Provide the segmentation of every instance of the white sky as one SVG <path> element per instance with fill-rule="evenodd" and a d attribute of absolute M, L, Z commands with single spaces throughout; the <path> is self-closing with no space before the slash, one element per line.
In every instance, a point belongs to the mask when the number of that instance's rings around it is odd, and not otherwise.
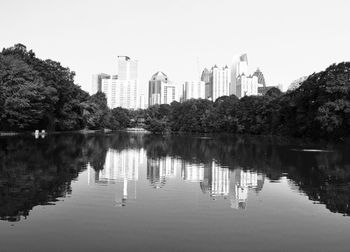
<path fill-rule="evenodd" d="M 21 43 L 34 50 L 37 56 L 44 59 L 49 58 L 58 61 L 76 72 L 76 82 L 89 92 L 91 84 L 91 74 L 101 72 L 114 73 L 116 69 L 116 59 L 118 55 L 126 55 L 139 60 L 139 73 L 141 90 L 147 90 L 149 78 L 158 70 L 165 72 L 171 80 L 181 84 L 184 80 L 197 80 L 199 63 L 199 68 L 230 64 L 234 54 L 247 53 L 251 72 L 258 66 L 262 70 L 269 85 L 281 83 L 286 86 L 301 76 L 322 70 L 333 63 L 350 60 L 350 0 L 295 0 L 291 1 L 273 0 L 169 0 L 93 0 L 0 0 L 0 48 L 9 47 L 17 43 Z"/>

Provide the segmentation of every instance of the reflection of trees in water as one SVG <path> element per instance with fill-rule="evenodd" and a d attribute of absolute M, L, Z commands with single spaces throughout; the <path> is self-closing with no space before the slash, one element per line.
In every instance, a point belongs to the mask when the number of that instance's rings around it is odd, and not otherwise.
<path fill-rule="evenodd" d="M 82 147 L 84 144 L 84 136 L 77 136 L 58 135 L 48 137 L 44 140 L 39 139 L 35 141 L 32 137 L 22 137 L 2 138 L 0 142 L 0 213 L 1 219 L 12 221 L 20 220 L 20 216 L 27 216 L 29 212 L 34 206 L 51 204 L 56 201 L 58 197 L 63 197 L 67 194 L 71 193 L 71 182 L 84 167 L 85 163 L 82 151 Z"/>
<path fill-rule="evenodd" d="M 220 166 L 225 166 L 232 170 L 238 168 L 265 174 L 269 179 L 278 180 L 286 173 L 289 179 L 293 180 L 300 190 L 306 193 L 311 200 L 325 204 L 330 211 L 350 215 L 350 157 L 347 153 L 346 147 L 338 147 L 337 151 L 326 153 L 317 153 L 293 151 L 292 149 L 305 147 L 311 145 L 277 139 L 269 137 L 240 137 L 225 135 L 204 137 L 184 135 L 175 135 L 169 136 L 157 135 L 120 133 L 112 135 L 89 135 L 71 134 L 51 135 L 43 139 L 36 140 L 32 137 L 19 137 L 1 138 L 0 145 L 0 215 L 2 219 L 17 221 L 20 216 L 27 216 L 30 210 L 37 205 L 51 204 L 71 191 L 71 183 L 85 167 L 88 162 L 96 171 L 103 170 L 107 152 L 109 148 L 117 151 L 143 148 L 147 151 L 147 159 L 162 160 L 168 156 L 195 164 L 211 164 L 213 160 Z"/>
<path fill-rule="evenodd" d="M 350 215 L 350 157 L 345 146 L 341 147 L 337 146 L 337 151 L 331 152 L 310 152 L 294 151 L 295 148 L 300 149 L 305 148 L 305 146 L 316 147 L 310 143 L 295 142 L 288 140 L 278 139 L 270 137 L 239 137 L 223 135 L 209 138 L 205 138 L 190 136 L 170 136 L 166 137 L 160 136 L 150 135 L 145 138 L 145 147 L 147 151 L 147 155 L 152 157 L 169 155 L 179 157 L 184 160 L 190 162 L 198 162 L 207 164 L 214 160 L 219 164 L 223 166 L 227 166 L 231 169 L 243 168 L 245 170 L 250 170 L 264 173 L 270 180 L 278 180 L 286 173 L 289 179 L 293 180 L 300 190 L 306 193 L 310 200 L 316 201 L 326 205 L 327 208 L 333 212 L 338 212 L 346 215 Z M 315 145 L 325 148 L 333 148 L 333 146 Z"/>
<path fill-rule="evenodd" d="M 6 137 L 2 137 L 0 143 L 0 218 L 4 220 L 15 221 L 19 221 L 21 216 L 26 217 L 34 206 L 52 204 L 60 197 L 64 197 L 71 192 L 71 183 L 86 166 L 89 161 L 95 170 L 103 170 L 107 150 L 111 148 L 118 150 L 133 148 L 140 148 L 142 135 L 131 135 L 124 133 L 112 136 L 100 135 L 66 134 L 52 135 L 48 136 L 44 139 L 35 139 L 31 136 Z"/>

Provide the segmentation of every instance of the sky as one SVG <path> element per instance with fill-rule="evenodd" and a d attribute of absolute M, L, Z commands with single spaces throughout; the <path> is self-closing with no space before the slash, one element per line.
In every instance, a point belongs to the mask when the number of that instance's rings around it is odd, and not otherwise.
<path fill-rule="evenodd" d="M 331 64 L 350 60 L 350 0 L 292 0 L 214 0 L 89 0 L 0 0 L 0 48 L 6 48 L 20 42 L 34 51 L 39 58 L 56 60 L 77 73 L 75 80 L 85 91 L 90 91 L 92 74 L 103 72 L 111 74 L 116 73 L 116 60 L 118 55 L 127 55 L 139 61 L 139 79 L 140 91 L 146 94 L 148 86 L 148 81 L 155 72 L 162 71 L 167 74 L 169 79 L 179 84 L 189 80 L 198 80 L 200 72 L 206 67 L 230 65 L 234 55 L 247 53 L 250 71 L 254 72 L 258 66 L 264 75 L 268 85 L 282 84 L 286 88 L 294 79 L 323 70 Z"/>

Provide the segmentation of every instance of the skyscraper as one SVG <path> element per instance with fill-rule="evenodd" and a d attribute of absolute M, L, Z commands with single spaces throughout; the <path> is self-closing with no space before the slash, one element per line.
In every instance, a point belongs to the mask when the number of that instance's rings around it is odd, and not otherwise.
<path fill-rule="evenodd" d="M 126 56 L 118 56 L 117 63 L 117 75 L 107 79 L 102 79 L 102 90 L 106 95 L 107 99 L 107 103 L 110 108 L 121 107 L 129 109 L 136 109 L 139 105 L 137 92 L 138 90 L 138 64 L 137 60 L 133 60 Z"/>
<path fill-rule="evenodd" d="M 216 66 L 215 65 L 212 69 L 212 101 L 214 101 L 218 98 L 222 96 L 228 96 L 229 94 L 229 89 L 231 81 L 230 70 L 227 66 L 220 68 Z"/>
<path fill-rule="evenodd" d="M 137 81 L 138 79 L 138 61 L 136 60 L 132 60 L 130 57 L 126 56 L 118 56 L 117 61 L 117 71 L 118 79 L 121 80 L 128 80 Z"/>
<path fill-rule="evenodd" d="M 149 82 L 149 106 L 151 106 L 157 104 L 169 104 L 174 101 L 176 100 L 176 85 L 170 81 L 169 80 L 167 76 L 167 75 L 162 72 L 158 71 L 158 72 L 154 74 Z"/>
<path fill-rule="evenodd" d="M 212 97 L 212 88 L 211 73 L 206 67 L 202 72 L 201 79 L 205 84 L 205 99 L 211 99 Z"/>
<path fill-rule="evenodd" d="M 258 82 L 259 86 L 266 87 L 266 84 L 265 79 L 263 74 L 259 68 L 257 68 L 257 69 L 253 74 L 254 77 L 255 75 L 258 79 Z"/>
<path fill-rule="evenodd" d="M 239 56 L 234 56 L 232 65 L 231 66 L 231 81 L 229 93 L 230 95 L 232 94 L 237 95 L 237 77 L 243 74 L 246 76 L 248 76 L 248 63 L 247 54 L 243 54 Z"/>
<path fill-rule="evenodd" d="M 239 98 L 241 98 L 245 96 L 258 95 L 258 80 L 257 76 L 247 76 L 243 73 L 236 78 L 236 96 Z"/>
<path fill-rule="evenodd" d="M 205 82 L 205 98 L 214 101 L 218 98 L 222 96 L 228 96 L 229 94 L 229 90 L 231 81 L 231 77 L 230 70 L 227 66 L 223 67 L 222 68 L 215 65 L 216 66 L 212 67 L 210 71 L 209 70 L 205 68 L 202 73 L 201 80 Z"/>

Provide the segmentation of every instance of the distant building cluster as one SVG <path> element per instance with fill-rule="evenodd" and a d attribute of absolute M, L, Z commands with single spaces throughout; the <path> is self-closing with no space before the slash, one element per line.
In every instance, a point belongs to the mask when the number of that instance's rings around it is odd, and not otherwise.
<path fill-rule="evenodd" d="M 239 98 L 252 95 L 264 95 L 272 86 L 267 86 L 263 74 L 259 68 L 252 74 L 249 70 L 247 53 L 234 57 L 233 63 L 229 66 L 219 67 L 215 65 L 209 69 L 205 68 L 202 72 L 200 79 L 185 81 L 181 87 L 170 80 L 164 72 L 159 71 L 153 74 L 148 84 L 148 100 L 144 94 L 141 95 L 138 78 L 138 61 L 134 60 L 127 56 L 118 56 L 117 61 L 117 72 L 113 75 L 102 73 L 93 75 L 91 91 L 95 93 L 99 91 L 106 93 L 107 103 L 110 108 L 122 107 L 129 109 L 144 109 L 148 106 L 164 104 L 170 104 L 175 101 L 181 102 L 192 99 L 207 99 L 213 101 L 222 96 L 236 95 Z"/>
<path fill-rule="evenodd" d="M 230 67 L 226 66 L 222 67 L 214 66 L 209 70 L 206 68 L 202 71 L 201 79 L 205 84 L 205 98 L 214 101 L 218 98 L 222 96 L 236 95 L 239 99 L 244 96 L 256 95 L 260 95 L 263 93 L 259 92 L 259 87 L 266 87 L 265 79 L 263 73 L 258 69 L 252 74 L 250 74 L 248 64 L 248 59 L 247 54 L 243 54 L 239 56 L 235 56 L 233 61 Z"/>

